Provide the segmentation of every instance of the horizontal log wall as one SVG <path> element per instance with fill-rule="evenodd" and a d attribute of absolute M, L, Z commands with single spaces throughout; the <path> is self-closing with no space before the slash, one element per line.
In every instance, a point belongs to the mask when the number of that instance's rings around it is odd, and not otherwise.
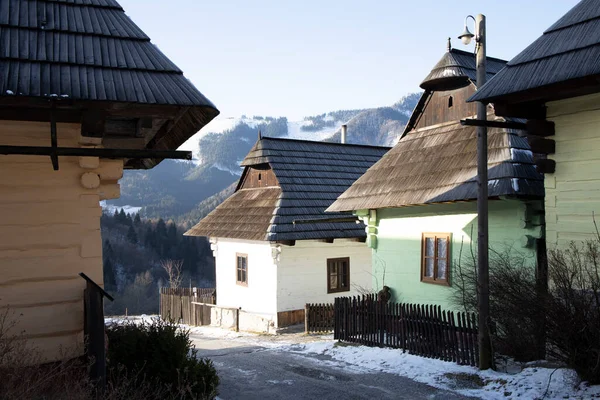
<path fill-rule="evenodd" d="M 119 195 L 118 179 L 122 176 L 123 161 L 70 157 L 59 157 L 59 171 L 54 171 L 49 157 L 37 156 L 0 155 L 0 312 L 8 312 L 16 324 L 10 333 L 24 336 L 31 347 L 38 348 L 46 362 L 83 354 L 83 292 L 86 282 L 77 275 L 82 271 L 96 282 L 102 284 L 102 243 L 100 231 L 101 199 L 112 198 Z M 0 121 L 0 145 L 45 146 L 50 145 L 50 123 Z M 81 147 L 87 139 L 80 137 L 80 124 L 57 124 L 58 146 Z M 87 173 L 92 177 L 92 187 L 85 187 L 81 176 Z"/>

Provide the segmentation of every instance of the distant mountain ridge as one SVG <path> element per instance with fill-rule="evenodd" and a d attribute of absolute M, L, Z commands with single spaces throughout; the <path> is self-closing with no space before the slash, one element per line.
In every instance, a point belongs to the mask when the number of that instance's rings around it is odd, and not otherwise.
<path fill-rule="evenodd" d="M 143 217 L 170 219 L 189 225 L 195 223 L 222 201 L 233 191 L 231 184 L 239 179 L 242 169 L 239 165 L 257 139 L 259 130 L 265 137 L 281 137 L 308 140 L 340 141 L 341 124 L 348 124 L 347 143 L 391 146 L 397 142 L 419 98 L 420 93 L 413 93 L 402 98 L 392 106 L 357 110 L 340 110 L 307 117 L 300 121 L 290 121 L 285 117 L 245 116 L 219 119 L 187 141 L 180 149 L 191 150 L 194 156 L 194 162 L 166 160 L 151 170 L 139 171 L 126 171 L 121 181 L 121 198 L 107 202 L 109 205 L 142 207 L 140 213 Z"/>

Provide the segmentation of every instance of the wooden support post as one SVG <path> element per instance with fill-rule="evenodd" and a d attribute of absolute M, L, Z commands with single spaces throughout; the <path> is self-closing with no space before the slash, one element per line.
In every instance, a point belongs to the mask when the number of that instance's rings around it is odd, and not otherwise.
<path fill-rule="evenodd" d="M 305 334 L 308 334 L 309 332 L 309 324 L 308 326 L 309 320 L 309 304 L 305 304 Z"/>
<path fill-rule="evenodd" d="M 105 335 L 103 309 L 103 295 L 89 281 L 84 292 L 85 304 L 85 311 L 87 338 L 87 355 L 92 361 L 90 369 L 90 379 L 97 385 L 97 389 L 101 391 L 105 388 L 106 380 L 106 365 L 105 342 Z"/>
<path fill-rule="evenodd" d="M 236 317 L 236 324 L 235 331 L 238 332 L 239 332 L 239 316 L 241 308 L 242 307 L 238 308 L 237 307 L 235 315 Z"/>
<path fill-rule="evenodd" d="M 58 158 L 58 154 L 57 156 L 56 150 L 58 146 L 57 141 L 57 126 L 55 112 L 55 106 L 53 102 L 50 113 L 51 113 L 50 117 L 51 123 L 51 149 L 50 156 L 53 167 L 55 171 L 59 169 Z"/>

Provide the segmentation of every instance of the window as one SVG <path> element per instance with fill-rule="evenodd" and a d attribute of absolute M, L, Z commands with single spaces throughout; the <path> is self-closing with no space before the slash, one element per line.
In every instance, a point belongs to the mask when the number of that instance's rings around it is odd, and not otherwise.
<path fill-rule="evenodd" d="M 236 283 L 240 285 L 247 286 L 248 284 L 248 258 L 247 254 L 242 254 L 236 253 L 237 260 L 236 269 Z"/>
<path fill-rule="evenodd" d="M 336 258 L 334 259 L 327 259 L 327 292 L 332 293 L 341 292 L 350 290 L 350 272 L 349 268 L 350 258 Z"/>
<path fill-rule="evenodd" d="M 258 181 L 261 181 L 261 173 L 259 173 L 258 176 Z"/>
<path fill-rule="evenodd" d="M 422 254 L 421 281 L 431 283 L 449 285 L 450 265 L 450 244 L 451 234 L 447 233 L 424 233 L 422 236 Z"/>
<path fill-rule="evenodd" d="M 451 96 L 449 96 L 448 103 L 448 108 L 452 108 L 453 106 L 453 97 Z"/>

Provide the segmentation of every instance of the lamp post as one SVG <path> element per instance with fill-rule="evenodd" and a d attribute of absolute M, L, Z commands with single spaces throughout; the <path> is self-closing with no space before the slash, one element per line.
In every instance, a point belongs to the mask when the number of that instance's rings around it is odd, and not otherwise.
<path fill-rule="evenodd" d="M 489 326 L 489 263 L 488 230 L 488 163 L 487 126 L 477 126 L 477 174 L 478 194 L 477 198 L 478 230 L 478 311 L 479 317 L 478 324 L 479 368 L 483 370 L 491 368 L 492 364 L 492 353 Z M 477 88 L 481 88 L 485 84 L 486 78 L 486 48 L 485 25 L 485 16 L 480 14 L 475 18 L 469 15 L 465 19 L 465 30 L 459 37 L 464 45 L 468 45 L 474 36 L 476 43 L 476 68 Z M 485 121 L 487 117 L 486 104 L 477 101 L 477 119 Z M 468 30 L 467 23 L 469 17 L 475 21 L 475 35 Z"/>

